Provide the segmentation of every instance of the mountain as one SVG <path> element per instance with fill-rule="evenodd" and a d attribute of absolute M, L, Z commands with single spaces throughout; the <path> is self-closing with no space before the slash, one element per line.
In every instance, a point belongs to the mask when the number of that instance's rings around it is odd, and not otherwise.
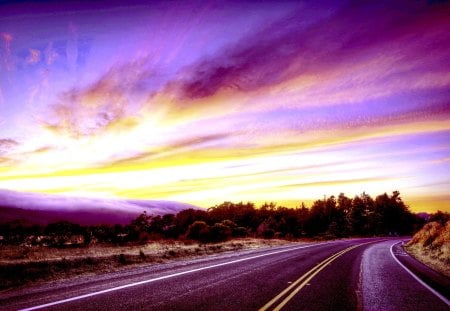
<path fill-rule="evenodd" d="M 6 190 L 0 190 L 0 223 L 18 220 L 25 224 L 47 224 L 53 222 L 64 220 L 83 225 L 116 224 L 127 224 L 141 213 L 145 211 L 150 215 L 155 215 L 174 214 L 182 210 L 192 208 L 197 209 L 198 207 L 189 204 L 170 201 L 148 200 L 109 199 L 78 197 L 21 192 Z"/>

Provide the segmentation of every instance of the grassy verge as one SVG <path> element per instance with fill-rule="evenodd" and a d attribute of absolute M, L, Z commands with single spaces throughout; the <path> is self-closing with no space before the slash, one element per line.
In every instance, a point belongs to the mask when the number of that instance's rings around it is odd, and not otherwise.
<path fill-rule="evenodd" d="M 133 266 L 161 263 L 180 258 L 187 258 L 212 254 L 222 252 L 271 246 L 283 245 L 290 242 L 282 240 L 241 239 L 215 244 L 187 244 L 179 242 L 158 242 L 141 245 L 118 246 L 106 245 L 101 245 L 69 249 L 62 249 L 43 247 L 1 246 L 0 251 L 0 290 L 3 290 L 33 283 L 63 279 L 81 275 L 94 274 L 116 271 Z"/>
<path fill-rule="evenodd" d="M 450 278 L 450 221 L 443 225 L 437 222 L 432 222 L 425 225 L 420 231 L 415 234 L 411 240 L 405 245 L 405 249 L 407 252 L 418 260 L 446 276 Z"/>

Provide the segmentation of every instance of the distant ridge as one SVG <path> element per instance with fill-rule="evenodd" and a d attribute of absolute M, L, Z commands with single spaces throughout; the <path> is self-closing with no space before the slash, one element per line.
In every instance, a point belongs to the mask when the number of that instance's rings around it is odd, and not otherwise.
<path fill-rule="evenodd" d="M 44 225 L 53 222 L 64 220 L 83 225 L 116 224 L 127 224 L 141 213 L 145 211 L 150 215 L 174 214 L 182 210 L 192 208 L 197 209 L 198 207 L 189 204 L 170 201 L 152 200 L 138 200 L 93 198 L 79 197 L 23 192 L 19 192 L 7 190 L 0 190 L 0 223 L 18 220 L 25 224 L 39 224 Z"/>

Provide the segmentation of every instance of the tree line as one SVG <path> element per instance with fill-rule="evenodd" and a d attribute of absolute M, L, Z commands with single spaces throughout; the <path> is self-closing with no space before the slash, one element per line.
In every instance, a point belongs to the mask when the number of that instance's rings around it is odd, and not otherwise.
<path fill-rule="evenodd" d="M 144 212 L 127 225 L 113 225 L 83 226 L 64 221 L 49 224 L 45 226 L 24 226 L 17 222 L 12 222 L 0 225 L 0 243 L 18 245 L 42 245 L 62 247 L 88 245 L 96 243 L 111 243 L 115 244 L 140 243 L 157 240 L 191 240 L 203 243 L 224 241 L 233 238 L 247 237 L 292 239 L 305 238 L 336 238 L 356 236 L 408 235 L 420 228 L 426 220 L 410 211 L 408 206 L 403 202 L 398 191 L 394 191 L 391 195 L 384 193 L 373 198 L 366 193 L 350 198 L 341 193 L 338 197 L 332 196 L 314 202 L 309 209 L 303 202 L 298 208 L 288 208 L 272 203 L 265 203 L 257 208 L 253 202 L 240 203 L 225 202 L 205 210 L 195 209 L 185 209 L 176 214 L 150 215 Z M 438 212 L 429 219 L 448 217 L 448 213 Z"/>

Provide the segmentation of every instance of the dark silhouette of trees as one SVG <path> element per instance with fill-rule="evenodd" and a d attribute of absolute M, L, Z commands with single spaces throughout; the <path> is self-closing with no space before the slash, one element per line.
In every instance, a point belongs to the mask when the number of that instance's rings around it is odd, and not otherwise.
<path fill-rule="evenodd" d="M 395 235 L 410 234 L 424 223 L 424 219 L 410 212 L 408 207 L 402 200 L 398 191 L 394 191 L 391 195 L 384 193 L 374 199 L 366 193 L 350 198 L 341 193 L 338 197 L 332 196 L 315 201 L 309 209 L 303 203 L 297 208 L 278 207 L 275 202 L 265 203 L 258 209 L 252 202 L 242 203 L 225 202 L 205 210 L 187 209 L 176 214 L 150 215 L 144 212 L 125 226 L 118 225 L 112 226 L 104 225 L 85 227 L 67 222 L 58 222 L 43 226 L 27 226 L 18 222 L 13 222 L 0 225 L 0 243 L 4 244 L 39 243 L 52 246 L 76 245 L 98 243 L 112 243 L 116 244 L 139 243 L 164 239 L 195 240 L 203 243 L 224 241 L 232 238 L 245 237 L 279 238 L 292 239 L 306 237 L 337 238 L 351 236 Z M 429 216 L 429 221 L 439 221 L 444 224 L 450 217 L 448 213 L 438 212 Z M 84 243 L 73 244 L 74 237 Z"/>
<path fill-rule="evenodd" d="M 360 196 L 356 196 L 352 201 L 352 207 L 351 207 L 349 223 L 350 223 L 351 233 L 354 235 L 368 235 L 372 233 L 370 229 L 371 229 L 369 218 L 372 217 L 373 209 L 374 209 L 373 200 L 370 196 L 364 193 Z"/>
<path fill-rule="evenodd" d="M 437 222 L 441 224 L 443 227 L 450 219 L 450 213 L 446 212 L 443 212 L 439 210 L 437 212 L 429 216 L 429 222 Z"/>
<path fill-rule="evenodd" d="M 372 221 L 374 227 L 373 231 L 377 234 L 386 235 L 390 235 L 407 234 L 412 232 L 416 218 L 409 210 L 409 208 L 402 200 L 398 191 L 394 191 L 392 195 L 390 196 L 385 193 L 376 197 L 374 207 L 374 212 L 372 216 L 373 220 Z"/>
<path fill-rule="evenodd" d="M 185 209 L 187 210 L 180 211 L 175 217 L 175 226 L 177 227 L 178 233 L 179 234 L 184 234 L 192 223 L 198 220 L 199 221 L 204 221 L 208 218 L 208 214 L 205 210 Z"/>
<path fill-rule="evenodd" d="M 72 236 L 77 235 L 84 235 L 85 228 L 77 224 L 75 224 L 65 221 L 59 221 L 61 222 L 52 223 L 46 226 L 44 233 L 47 237 L 47 242 L 52 246 L 62 247 L 66 245 L 77 244 L 84 244 L 84 239 L 78 243 L 72 243 Z"/>
<path fill-rule="evenodd" d="M 209 240 L 210 234 L 210 227 L 206 222 L 202 221 L 194 221 L 188 228 L 186 235 L 188 239 L 197 240 L 202 242 L 206 242 Z"/>

